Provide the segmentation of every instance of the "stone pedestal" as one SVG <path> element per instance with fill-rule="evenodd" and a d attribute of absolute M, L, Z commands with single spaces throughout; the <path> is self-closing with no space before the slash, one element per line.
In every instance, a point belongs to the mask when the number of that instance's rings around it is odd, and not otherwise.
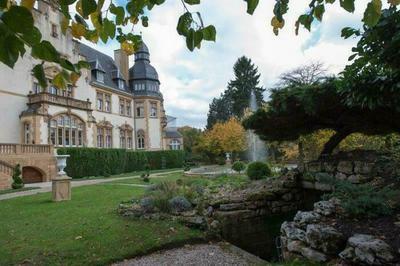
<path fill-rule="evenodd" d="M 52 197 L 53 201 L 57 202 L 62 201 L 71 200 L 71 178 L 65 175 L 55 177 L 52 181 L 52 193 L 53 193 Z"/>

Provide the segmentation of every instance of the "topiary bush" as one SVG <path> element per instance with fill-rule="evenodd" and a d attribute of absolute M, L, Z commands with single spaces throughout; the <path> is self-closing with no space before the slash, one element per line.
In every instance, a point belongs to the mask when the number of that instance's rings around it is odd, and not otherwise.
<path fill-rule="evenodd" d="M 248 177 L 252 180 L 257 180 L 265 178 L 271 175 L 273 173 L 268 165 L 268 164 L 261 162 L 253 162 L 249 164 L 247 168 L 247 173 Z"/>
<path fill-rule="evenodd" d="M 240 161 L 236 161 L 232 166 L 232 170 L 233 170 L 240 173 L 245 170 L 246 166 L 244 162 Z"/>
<path fill-rule="evenodd" d="M 90 176 L 106 176 L 132 172 L 137 171 L 147 171 L 165 168 L 181 168 L 184 163 L 184 151 L 131 151 L 123 149 L 108 149 L 86 148 L 60 148 L 56 151 L 61 155 L 67 154 L 71 156 L 67 160 L 67 166 L 65 170 L 70 177 L 75 178 L 80 178 Z"/>
<path fill-rule="evenodd" d="M 12 177 L 13 181 L 12 186 L 13 189 L 19 189 L 24 187 L 24 184 L 21 175 L 21 171 L 20 166 L 18 163 L 14 168 L 13 174 Z"/>
<path fill-rule="evenodd" d="M 189 211 L 192 209 L 192 205 L 185 197 L 181 196 L 176 196 L 169 201 L 170 207 L 173 212 L 178 212 L 176 213 L 182 212 Z"/>

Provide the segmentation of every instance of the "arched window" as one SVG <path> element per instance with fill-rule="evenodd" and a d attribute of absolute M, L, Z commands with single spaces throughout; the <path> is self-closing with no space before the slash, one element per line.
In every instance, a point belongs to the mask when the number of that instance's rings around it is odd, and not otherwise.
<path fill-rule="evenodd" d="M 173 150 L 180 150 L 181 148 L 181 142 L 179 141 L 180 140 L 174 139 L 170 141 L 170 149 Z"/>
<path fill-rule="evenodd" d="M 139 130 L 137 133 L 137 148 L 140 149 L 145 149 L 145 134 L 143 130 Z"/>
<path fill-rule="evenodd" d="M 53 118 L 50 122 L 50 143 L 56 146 L 61 147 L 79 147 L 83 146 L 84 140 L 84 122 L 79 118 L 73 115 L 64 114 Z"/>
<path fill-rule="evenodd" d="M 106 121 L 103 121 L 97 124 L 97 147 L 102 148 L 112 148 L 112 125 L 111 123 Z"/>

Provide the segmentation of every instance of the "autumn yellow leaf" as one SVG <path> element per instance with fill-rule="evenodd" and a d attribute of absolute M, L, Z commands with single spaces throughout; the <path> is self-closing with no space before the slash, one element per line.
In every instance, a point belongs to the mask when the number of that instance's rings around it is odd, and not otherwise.
<path fill-rule="evenodd" d="M 22 0 L 21 2 L 21 6 L 25 7 L 30 10 L 33 9 L 34 5 L 36 1 L 37 0 Z"/>
<path fill-rule="evenodd" d="M 73 22 L 71 28 L 71 32 L 74 38 L 82 39 L 80 38 L 85 35 L 86 31 L 86 29 L 84 25 L 77 23 Z"/>

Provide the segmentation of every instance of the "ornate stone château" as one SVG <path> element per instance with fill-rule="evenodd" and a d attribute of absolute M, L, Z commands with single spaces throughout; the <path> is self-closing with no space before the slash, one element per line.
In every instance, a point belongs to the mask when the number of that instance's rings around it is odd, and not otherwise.
<path fill-rule="evenodd" d="M 80 147 L 119 148 L 137 150 L 165 150 L 182 148 L 182 137 L 175 128 L 168 125 L 164 107 L 159 78 L 156 70 L 150 63 L 150 55 L 148 47 L 143 43 L 134 56 L 134 65 L 129 68 L 129 57 L 123 50 L 115 50 L 113 58 L 73 39 L 70 33 L 63 35 L 60 28 L 61 15 L 57 10 L 39 0 L 37 9 L 33 11 L 36 25 L 41 31 L 44 39 L 49 40 L 63 56 L 72 62 L 83 60 L 89 62 L 91 69 L 82 69 L 82 75 L 74 87 L 71 83 L 66 90 L 61 90 L 51 85 L 51 81 L 61 69 L 57 64 L 45 63 L 44 70 L 50 85 L 46 88 L 41 88 L 31 72 L 34 65 L 40 63 L 27 53 L 18 61 L 13 69 L 0 64 L 0 109 L 2 114 L 0 118 L 1 129 L 0 134 L 0 188 L 9 185 L 9 180 L 4 181 L 10 167 L 20 158 L 22 163 L 24 176 L 32 176 L 41 181 L 50 179 L 55 170 L 49 159 L 33 165 L 26 158 L 47 154 L 51 154 L 53 147 Z"/>

